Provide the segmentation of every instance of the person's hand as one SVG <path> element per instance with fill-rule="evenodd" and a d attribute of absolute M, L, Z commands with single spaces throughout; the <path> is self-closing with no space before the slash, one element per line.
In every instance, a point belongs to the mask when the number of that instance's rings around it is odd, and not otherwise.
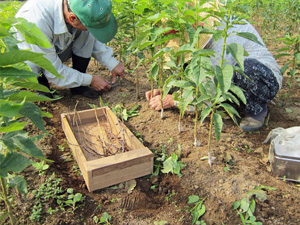
<path fill-rule="evenodd" d="M 112 88 L 111 87 L 111 86 L 107 80 L 99 76 L 93 76 L 92 80 L 91 85 L 96 91 L 106 91 Z"/>
<path fill-rule="evenodd" d="M 158 89 L 154 89 L 153 92 L 153 96 L 152 95 L 152 91 L 147 91 L 145 94 L 147 101 L 150 101 L 152 97 L 156 97 L 154 96 L 160 95 L 160 91 Z"/>
<path fill-rule="evenodd" d="M 113 76 L 112 84 L 113 84 L 117 82 L 117 76 L 119 76 L 123 78 L 125 75 L 125 67 L 123 63 L 121 62 L 111 71 Z"/>
<path fill-rule="evenodd" d="M 151 98 L 149 103 L 150 107 L 156 110 L 160 110 L 162 109 L 161 104 L 161 97 L 162 97 L 161 95 L 157 95 L 157 96 Z M 163 108 L 165 109 L 170 108 L 174 106 L 174 103 L 173 96 L 169 94 L 163 99 Z"/>

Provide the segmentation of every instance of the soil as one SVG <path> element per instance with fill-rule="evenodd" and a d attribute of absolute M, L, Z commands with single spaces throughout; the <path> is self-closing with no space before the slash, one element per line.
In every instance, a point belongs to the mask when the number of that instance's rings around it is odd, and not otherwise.
<path fill-rule="evenodd" d="M 276 190 L 266 188 L 267 199 L 263 201 L 256 199 L 255 217 L 264 224 L 275 225 L 293 225 L 300 224 L 300 190 L 296 183 L 290 182 L 279 178 L 272 174 L 268 158 L 269 144 L 261 144 L 272 129 L 279 127 L 286 128 L 299 125 L 300 115 L 300 88 L 295 84 L 292 88 L 285 82 L 283 88 L 269 106 L 270 116 L 268 122 L 261 131 L 249 133 L 242 130 L 230 120 L 225 120 L 223 132 L 219 143 L 213 142 L 212 154 L 215 159 L 211 167 L 203 157 L 207 156 L 208 130 L 209 121 L 205 121 L 198 129 L 198 136 L 201 143 L 200 147 L 193 146 L 193 114 L 186 115 L 183 121 L 184 132 L 178 133 L 177 125 L 179 111 L 175 109 L 165 110 L 165 119 L 160 119 L 160 113 L 149 108 L 144 96 L 145 91 L 150 90 L 150 84 L 145 74 L 141 74 L 140 99 L 136 99 L 134 74 L 128 74 L 119 86 L 102 95 L 104 102 L 109 102 L 111 107 L 123 102 L 127 109 L 140 104 L 139 115 L 128 120 L 125 124 L 134 133 L 141 133 L 144 145 L 154 152 L 161 152 L 163 148 L 169 156 L 178 150 L 178 145 L 181 145 L 181 160 L 186 166 L 182 171 L 182 178 L 175 174 L 161 174 L 157 176 L 147 176 L 136 179 L 136 186 L 130 193 L 124 183 L 92 192 L 88 191 L 67 143 L 61 124 L 61 113 L 73 112 L 77 103 L 77 110 L 91 109 L 90 104 L 99 105 L 99 100 L 93 100 L 78 96 L 72 96 L 68 89 L 58 89 L 59 95 L 64 98 L 54 102 L 44 102 L 39 104 L 43 109 L 53 114 L 53 118 L 44 120 L 49 134 L 40 141 L 39 145 L 48 159 L 52 160 L 50 167 L 44 175 L 39 175 L 37 171 L 30 167 L 25 172 L 29 187 L 29 194 L 27 199 L 18 199 L 15 212 L 21 224 L 35 224 L 29 219 L 34 203 L 33 190 L 38 188 L 53 172 L 63 180 L 61 184 L 64 189 L 71 188 L 85 196 L 84 204 L 80 206 L 74 211 L 66 211 L 60 210 L 51 215 L 44 212 L 40 224 L 96 224 L 92 221 L 94 216 L 100 217 L 105 211 L 112 216 L 111 224 L 120 225 L 148 225 L 153 224 L 192 225 L 192 216 L 189 211 L 188 196 L 197 194 L 201 199 L 205 199 L 206 212 L 202 218 L 207 224 L 242 224 L 241 218 L 233 208 L 233 203 L 245 197 L 247 193 L 256 187 L 265 186 L 276 188 Z M 99 69 L 97 63 L 91 62 L 88 69 L 91 74 L 108 74 L 107 70 Z M 40 134 L 33 126 L 28 128 L 32 134 Z M 276 48 L 275 43 L 267 42 L 272 51 Z M 283 65 L 283 61 L 278 62 Z"/>

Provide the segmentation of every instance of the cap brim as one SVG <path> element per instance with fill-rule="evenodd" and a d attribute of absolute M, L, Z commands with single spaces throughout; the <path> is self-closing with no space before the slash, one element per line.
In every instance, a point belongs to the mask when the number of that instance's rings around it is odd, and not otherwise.
<path fill-rule="evenodd" d="M 118 27 L 116 18 L 115 17 L 112 13 L 110 19 L 110 20 L 105 27 L 97 28 L 91 27 L 87 27 L 88 31 L 98 40 L 103 43 L 107 43 L 113 39 L 117 32 Z"/>

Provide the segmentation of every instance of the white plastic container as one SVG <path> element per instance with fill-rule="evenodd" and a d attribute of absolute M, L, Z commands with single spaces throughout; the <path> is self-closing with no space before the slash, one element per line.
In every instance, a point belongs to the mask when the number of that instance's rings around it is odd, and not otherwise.
<path fill-rule="evenodd" d="M 269 159 L 271 166 L 272 172 L 277 176 L 284 179 L 293 181 L 300 182 L 300 127 L 292 127 L 285 129 L 281 128 L 277 128 L 272 131 L 269 135 L 266 141 L 272 139 L 269 152 Z"/>

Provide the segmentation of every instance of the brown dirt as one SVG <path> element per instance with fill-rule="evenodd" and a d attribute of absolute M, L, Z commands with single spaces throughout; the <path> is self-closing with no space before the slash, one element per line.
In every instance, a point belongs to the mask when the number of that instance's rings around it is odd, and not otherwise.
<path fill-rule="evenodd" d="M 296 84 L 291 88 L 286 84 L 270 106 L 270 118 L 268 123 L 260 132 L 248 133 L 243 131 L 230 120 L 226 120 L 220 143 L 213 142 L 213 155 L 216 159 L 210 168 L 206 160 L 199 160 L 207 154 L 208 130 L 208 121 L 204 122 L 198 129 L 198 136 L 201 143 L 200 147 L 193 147 L 193 115 L 187 115 L 183 123 L 185 131 L 179 134 L 177 130 L 178 110 L 174 109 L 165 111 L 165 119 L 160 120 L 160 113 L 149 109 L 143 93 L 151 88 L 146 77 L 142 76 L 139 101 L 135 97 L 134 75 L 128 74 L 119 87 L 103 94 L 103 100 L 113 106 L 121 102 L 129 109 L 136 104 L 141 105 L 139 116 L 130 119 L 125 123 L 131 131 L 141 133 L 143 137 L 145 146 L 154 151 L 161 151 L 164 146 L 169 155 L 177 150 L 180 143 L 182 149 L 181 160 L 186 166 L 182 171 L 182 177 L 162 174 L 154 178 L 149 176 L 136 179 L 137 185 L 130 195 L 122 185 L 116 189 L 108 188 L 89 193 L 83 179 L 73 167 L 76 163 L 73 158 L 68 147 L 61 125 L 60 114 L 73 111 L 76 103 L 78 102 L 77 110 L 91 109 L 88 104 L 99 105 L 99 101 L 77 96 L 71 96 L 69 90 L 63 89 L 58 90 L 63 99 L 50 103 L 40 103 L 40 105 L 53 114 L 53 118 L 45 120 L 49 135 L 42 139 L 39 144 L 49 159 L 53 160 L 45 176 L 39 176 L 37 172 L 30 167 L 26 172 L 30 193 L 39 186 L 55 171 L 56 176 L 62 178 L 64 188 L 74 188 L 75 192 L 83 193 L 86 197 L 85 204 L 77 209 L 74 213 L 67 211 L 58 211 L 54 215 L 44 214 L 40 224 L 93 224 L 93 216 L 101 217 L 103 212 L 108 212 L 113 218 L 111 224 L 120 225 L 149 225 L 161 221 L 167 221 L 170 225 L 192 224 L 192 217 L 188 210 L 188 196 L 195 195 L 205 198 L 204 202 L 207 210 L 203 218 L 207 224 L 242 224 L 240 217 L 233 208 L 233 204 L 236 200 L 240 200 L 255 187 L 263 185 L 276 188 L 276 190 L 266 190 L 268 199 L 263 202 L 256 200 L 257 206 L 255 214 L 258 221 L 272 225 L 293 225 L 300 224 L 300 190 L 295 183 L 284 181 L 274 176 L 270 171 L 270 166 L 267 160 L 269 144 L 261 144 L 270 131 L 277 127 L 291 127 L 299 124 L 300 116 L 299 106 L 300 102 L 299 88 Z M 18 202 L 16 213 L 22 224 L 33 224 L 29 219 L 34 202 L 32 193 L 28 195 L 28 199 Z M 88 72 L 96 74 L 97 66 L 92 61 Z M 293 113 L 286 113 L 285 108 L 292 109 Z M 66 150 L 62 152 L 58 146 L 64 146 Z M 151 190 L 151 185 L 157 185 L 157 189 Z M 231 169 L 227 172 L 223 169 L 227 166 Z M 100 74 L 108 74 L 105 70 Z"/>

